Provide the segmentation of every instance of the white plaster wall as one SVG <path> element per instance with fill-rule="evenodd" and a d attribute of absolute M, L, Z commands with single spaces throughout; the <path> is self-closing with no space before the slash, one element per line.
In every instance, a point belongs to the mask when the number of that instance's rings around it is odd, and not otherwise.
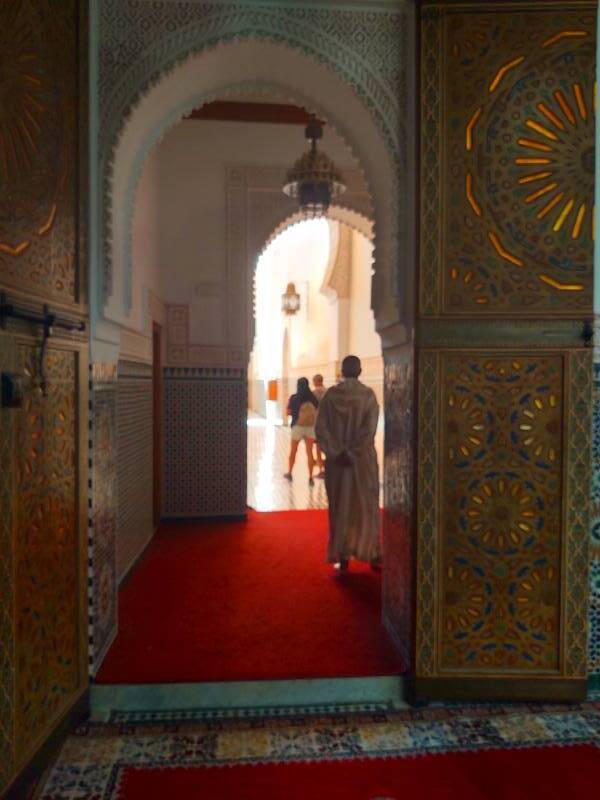
<path fill-rule="evenodd" d="M 319 292 L 328 261 L 330 244 L 328 223 L 322 219 L 291 226 L 272 242 L 259 261 L 255 286 L 256 334 L 254 358 L 256 378 L 267 379 L 279 378 L 286 373 L 285 355 L 283 346 L 284 338 L 288 337 L 287 373 L 291 368 L 328 358 L 329 346 L 329 301 Z M 294 317 L 286 317 L 281 311 L 281 296 L 292 281 L 301 297 L 300 311 Z"/>
<path fill-rule="evenodd" d="M 301 296 L 303 306 L 300 311 L 290 322 L 290 369 L 309 367 L 327 362 L 329 358 L 330 340 L 330 325 L 331 303 L 320 291 L 328 261 L 328 248 L 322 248 L 322 239 L 307 237 L 301 249 L 289 250 L 286 254 L 286 278 L 284 283 L 294 282 Z M 324 232 L 328 242 L 328 230 L 326 226 Z"/>
<path fill-rule="evenodd" d="M 160 266 L 159 243 L 160 209 L 159 185 L 160 159 L 156 151 L 149 156 L 137 188 L 132 231 L 132 254 L 133 264 L 132 287 L 132 307 L 126 318 L 126 326 L 142 333 L 146 325 L 147 311 L 144 307 L 148 289 L 160 298 Z"/>
<path fill-rule="evenodd" d="M 371 243 L 362 235 L 354 231 L 352 235 L 352 262 L 349 325 L 349 351 L 364 359 L 381 357 L 382 350 L 380 338 L 376 331 L 374 315 L 371 306 L 372 255 L 373 249 Z"/>
<path fill-rule="evenodd" d="M 199 344 L 214 346 L 227 344 L 223 308 L 239 287 L 225 285 L 227 249 L 226 234 L 226 167 L 235 164 L 289 167 L 305 148 L 303 126 L 187 120 L 182 122 L 170 131 L 156 150 L 159 162 L 159 255 L 161 267 L 160 293 L 165 303 L 190 303 L 190 341 Z M 341 139 L 326 129 L 322 146 L 341 168 L 356 169 L 357 165 Z"/>

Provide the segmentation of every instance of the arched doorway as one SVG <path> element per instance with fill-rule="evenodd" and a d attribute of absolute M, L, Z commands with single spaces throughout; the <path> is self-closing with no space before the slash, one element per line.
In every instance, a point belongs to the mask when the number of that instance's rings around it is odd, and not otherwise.
<path fill-rule="evenodd" d="M 383 487 L 383 395 L 383 363 L 380 337 L 376 333 L 371 303 L 372 245 L 372 226 L 369 220 L 347 209 L 333 207 L 325 220 L 302 220 L 297 213 L 277 225 L 258 258 L 254 284 L 255 337 L 251 360 L 249 418 L 248 506 L 262 511 L 328 507 L 322 480 L 310 486 L 303 444 L 299 448 L 291 481 L 286 480 L 290 442 L 286 409 L 288 397 L 295 391 L 297 378 L 304 377 L 312 382 L 314 375 L 322 375 L 326 388 L 339 382 L 341 360 L 350 353 L 360 356 L 363 367 L 361 381 L 374 390 L 381 412 L 376 441 L 380 467 L 380 483 Z M 299 310 L 293 315 L 282 314 L 280 297 L 292 283 L 301 300 Z M 323 476 L 317 462 L 313 474 Z"/>
<path fill-rule="evenodd" d="M 326 68 L 284 46 L 249 39 L 193 57 L 173 71 L 167 70 L 159 83 L 147 89 L 131 110 L 127 123 L 123 125 L 102 162 L 105 176 L 104 216 L 108 242 L 103 254 L 101 314 L 106 322 L 118 323 L 126 320 L 133 304 L 130 237 L 128 231 L 132 216 L 134 192 L 146 154 L 177 120 L 214 96 L 234 98 L 251 87 L 252 92 L 267 92 L 272 99 L 291 99 L 323 116 L 343 137 L 357 155 L 373 201 L 344 210 L 348 217 L 374 216 L 376 290 L 372 298 L 376 317 L 387 331 L 387 344 L 406 342 L 406 326 L 398 326 L 397 321 L 404 311 L 398 309 L 391 266 L 396 263 L 399 244 L 397 236 L 398 217 L 396 213 L 398 204 L 397 163 L 388 166 L 372 153 L 390 152 L 370 113 L 350 88 Z M 252 263 L 253 243 L 248 242 L 248 218 L 232 230 L 231 240 L 246 241 L 250 250 L 232 247 L 228 261 L 229 281 L 236 281 L 242 291 L 229 295 L 226 311 L 229 340 L 225 348 L 197 350 L 194 369 L 238 369 L 242 376 L 252 338 L 252 319 L 249 287 L 251 280 L 247 264 Z M 228 210 L 234 220 L 246 201 L 249 170 L 233 168 L 228 174 Z M 259 247 L 265 242 L 265 234 L 273 231 L 272 224 L 267 232 L 258 234 Z M 184 360 L 171 368 L 179 371 L 189 369 Z M 270 77 L 278 74 L 278 83 L 274 86 Z M 404 372 L 402 378 L 409 381 L 412 373 Z M 207 367 L 201 366 L 204 355 L 208 356 Z M 236 261 L 235 252 L 242 253 L 242 261 Z M 260 45 L 261 58 L 254 58 Z M 388 452 L 393 456 L 394 448 L 388 445 Z M 291 214 L 287 209 L 282 220 Z"/>
<path fill-rule="evenodd" d="M 184 431 L 179 424 L 181 419 L 202 421 L 202 412 L 198 413 L 192 408 L 182 411 L 177 392 L 193 394 L 201 383 L 201 390 L 220 399 L 212 410 L 211 423 L 219 423 L 218 406 L 229 402 L 222 389 L 225 383 L 236 386 L 245 384 L 245 375 L 242 367 L 231 367 L 231 355 L 239 356 L 243 365 L 249 354 L 244 344 L 251 339 L 243 339 L 241 347 L 231 347 L 231 340 L 195 343 L 193 338 L 200 329 L 212 335 L 217 330 L 221 317 L 210 317 L 210 324 L 201 329 L 202 318 L 194 317 L 194 303 L 210 311 L 210 303 L 218 302 L 219 294 L 210 275 L 200 272 L 185 286 L 181 283 L 183 274 L 177 265 L 180 252 L 174 239 L 160 252 L 169 254 L 171 264 L 165 278 L 169 292 L 183 291 L 189 299 L 187 309 L 174 293 L 166 296 L 166 363 L 177 353 L 183 353 L 186 359 L 192 354 L 216 357 L 210 368 L 197 361 L 193 365 L 178 358 L 165 369 L 165 435 L 164 447 L 166 468 L 164 517 L 222 516 L 217 508 L 211 513 L 195 514 L 175 505 L 182 495 L 181 486 L 189 478 L 206 473 L 212 480 L 218 472 L 218 462 L 205 461 L 209 468 L 182 470 L 169 468 L 187 447 L 182 437 L 188 442 L 196 441 L 189 422 Z M 280 192 L 285 172 L 284 166 L 249 167 L 232 165 L 230 157 L 227 166 L 219 175 L 225 174 L 225 192 L 221 196 L 225 212 L 222 218 L 228 273 L 226 288 L 236 287 L 226 295 L 229 305 L 243 302 L 239 319 L 230 319 L 231 309 L 227 308 L 225 331 L 228 336 L 231 331 L 230 321 L 237 325 L 241 323 L 244 336 L 252 334 L 253 320 L 244 317 L 244 308 L 252 307 L 252 301 L 239 290 L 252 285 L 252 275 L 257 256 L 267 242 L 287 225 L 298 220 L 295 210 Z M 178 198 L 184 215 L 194 206 L 194 199 L 179 178 L 185 173 L 189 175 L 201 175 L 203 186 L 212 187 L 211 178 L 199 164 L 177 155 L 174 143 L 192 129 L 195 122 L 188 120 L 167 134 L 155 153 L 168 153 L 167 161 L 160 155 L 157 173 L 162 176 L 161 201 L 168 219 L 181 218 L 181 211 L 174 211 Z M 348 182 L 348 190 L 344 198 L 345 205 L 332 208 L 333 226 L 365 231 L 370 238 L 373 234 L 373 226 L 369 219 L 372 213 L 372 202 L 358 163 L 349 156 L 344 172 Z M 139 200 L 134 212 L 134 244 L 132 252 L 132 286 L 140 285 L 135 270 L 140 263 L 140 248 L 136 246 L 136 232 L 139 226 Z M 232 458 L 237 442 L 221 437 L 218 446 L 212 448 L 211 454 L 227 454 L 236 471 L 240 466 L 239 458 Z M 208 190 L 206 205 L 192 212 L 199 218 L 210 214 L 217 195 Z M 369 303 L 371 271 L 371 255 L 370 250 L 364 278 L 366 307 L 370 315 Z M 378 625 L 380 584 L 370 580 L 376 590 L 373 623 L 365 626 L 365 630 Z M 235 415 L 239 409 L 236 405 L 224 429 L 227 436 L 236 431 L 240 420 Z M 300 127 L 294 146 L 283 163 L 288 165 L 297 154 L 296 147 L 302 145 L 302 132 Z M 195 503 L 204 496 L 203 491 L 187 491 L 185 501 Z M 179 498 L 170 492 L 170 481 L 179 477 Z M 330 135 L 332 147 L 345 148 L 334 130 Z M 108 680 L 107 673 L 112 657 L 110 652 L 107 665 L 98 676 L 100 682 Z M 211 239 L 200 243 L 210 252 L 217 253 Z M 207 493 L 211 502 L 220 503 L 218 491 Z M 324 564 L 323 545 L 319 544 L 319 564 Z M 252 134 L 246 129 L 247 144 Z M 398 673 L 401 668 L 399 660 L 395 662 Z M 239 447 L 240 456 L 244 451 L 243 445 Z M 198 195 L 202 188 L 193 189 Z M 222 484 L 228 483 L 219 475 Z M 137 299 L 132 296 L 134 308 Z M 380 384 L 379 395 L 384 394 Z"/>

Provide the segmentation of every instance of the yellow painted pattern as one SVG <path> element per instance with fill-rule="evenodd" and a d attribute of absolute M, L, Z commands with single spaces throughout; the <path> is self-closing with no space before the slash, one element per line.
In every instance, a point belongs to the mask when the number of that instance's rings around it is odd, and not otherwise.
<path fill-rule="evenodd" d="M 474 113 L 469 121 L 467 125 L 466 132 L 466 147 L 467 151 L 471 151 L 473 147 L 473 134 L 474 128 L 481 115 L 482 109 L 480 106 Z"/>
<path fill-rule="evenodd" d="M 559 232 L 561 229 L 566 219 L 570 213 L 574 205 L 574 199 L 570 199 L 565 205 L 561 211 L 558 217 L 553 226 L 554 232 Z"/>
<path fill-rule="evenodd" d="M 561 90 L 557 90 L 554 92 L 554 96 L 561 108 L 565 116 L 570 123 L 574 126 L 576 125 L 576 118 L 569 104 Z"/>
<path fill-rule="evenodd" d="M 28 241 L 24 241 L 15 246 L 12 246 L 4 242 L 0 242 L 0 251 L 12 256 L 18 256 L 22 255 L 29 246 L 30 243 Z"/>
<path fill-rule="evenodd" d="M 552 152 L 552 147 L 544 143 L 531 139 L 522 137 L 517 140 L 518 144 L 524 147 L 537 150 L 544 152 Z"/>
<path fill-rule="evenodd" d="M 582 203 L 578 211 L 572 233 L 572 238 L 577 239 L 580 235 L 583 222 L 585 216 L 586 208 L 586 204 Z"/>
<path fill-rule="evenodd" d="M 525 202 L 529 204 L 533 202 L 541 197 L 557 188 L 558 184 L 554 182 L 548 184 L 535 192 L 529 195 L 525 198 Z"/>
<path fill-rule="evenodd" d="M 564 192 L 561 192 L 551 199 L 548 204 L 541 209 L 536 216 L 540 220 L 544 218 L 561 200 L 564 196 Z"/>
<path fill-rule="evenodd" d="M 481 208 L 475 197 L 473 193 L 472 186 L 472 175 L 469 171 L 466 176 L 466 193 L 468 201 L 475 214 L 479 217 L 482 215 Z"/>
<path fill-rule="evenodd" d="M 504 259 L 520 267 L 524 266 L 523 261 L 506 250 L 502 245 L 497 234 L 492 231 L 488 231 L 488 238 L 500 256 Z"/>
<path fill-rule="evenodd" d="M 575 283 L 571 284 L 563 283 L 545 274 L 540 274 L 539 279 L 545 283 L 560 291 L 569 291 L 576 292 L 581 291 L 585 288 L 583 284 Z"/>
<path fill-rule="evenodd" d="M 587 31 L 577 30 L 566 30 L 560 32 L 543 42 L 542 47 L 546 48 L 560 41 L 565 38 L 583 38 L 589 35 Z"/>
<path fill-rule="evenodd" d="M 552 173 L 548 171 L 543 172 L 535 173 L 523 177 L 518 180 L 519 184 L 527 184 L 541 180 L 552 175 Z"/>
<path fill-rule="evenodd" d="M 492 93 L 497 89 L 505 75 L 525 60 L 525 56 L 521 56 L 509 62 L 498 70 L 489 87 L 489 92 Z"/>
<path fill-rule="evenodd" d="M 541 125 L 534 120 L 530 119 L 526 121 L 526 126 L 533 130 L 551 140 L 556 142 L 559 141 L 559 137 L 547 128 Z"/>

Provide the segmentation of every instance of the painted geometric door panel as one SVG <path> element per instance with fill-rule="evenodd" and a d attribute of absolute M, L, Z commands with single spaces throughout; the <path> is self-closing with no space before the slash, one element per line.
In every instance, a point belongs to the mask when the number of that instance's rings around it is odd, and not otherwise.
<path fill-rule="evenodd" d="M 62 719 L 75 709 L 87 689 L 87 517 L 87 333 L 67 333 L 55 324 L 43 357 L 47 394 L 41 392 L 40 354 L 42 326 L 9 316 L 0 332 L 0 371 L 20 374 L 24 388 L 23 407 L 0 407 L 0 795 L 40 749 Z M 85 98 L 87 3 L 74 0 L 1 0 L 0 9 L 0 288 L 13 308 L 41 317 L 47 304 L 51 313 L 87 325 L 85 243 Z"/>
<path fill-rule="evenodd" d="M 0 277 L 6 287 L 67 303 L 81 302 L 81 276 L 77 269 L 76 253 L 78 233 L 77 155 L 78 147 L 78 4 L 72 0 L 61 3 L 5 0 L 0 5 L 0 51 L 2 58 L 0 85 L 2 89 L 2 124 L 0 130 Z"/>
<path fill-rule="evenodd" d="M 23 410 L 15 417 L 16 497 L 14 508 L 16 535 L 15 547 L 16 749 L 16 758 L 19 763 L 28 753 L 36 741 L 69 704 L 82 683 L 80 652 L 81 644 L 78 620 L 80 591 L 80 550 L 78 544 L 77 455 L 79 441 L 77 395 L 79 385 L 77 352 L 49 349 L 45 359 L 48 388 L 47 398 L 35 389 L 26 393 Z M 39 348 L 21 344 L 17 350 L 17 371 L 35 381 L 38 371 Z"/>
<path fill-rule="evenodd" d="M 582 345 L 583 320 L 592 315 L 595 110 L 596 4 L 591 2 L 432 2 L 423 2 L 421 22 L 421 257 L 419 280 L 418 377 L 417 690 L 426 696 L 532 698 L 576 698 L 585 692 L 591 405 L 591 352 Z"/>
<path fill-rule="evenodd" d="M 429 677 L 484 675 L 585 676 L 585 602 L 589 447 L 591 351 L 581 349 L 569 351 L 422 351 L 420 358 L 420 419 L 427 419 L 419 434 L 419 519 L 420 541 L 417 646 L 417 674 Z"/>
<path fill-rule="evenodd" d="M 425 226 L 428 254 L 424 268 L 431 273 L 422 281 L 421 312 L 426 315 L 511 316 L 586 316 L 591 310 L 593 241 L 596 23 L 594 8 L 540 8 L 530 12 L 511 10 L 507 4 L 496 3 L 492 14 L 488 7 L 468 14 L 464 9 L 428 10 L 425 15 L 423 79 L 429 93 L 437 92 L 434 102 L 424 105 L 423 115 L 428 134 L 423 169 L 424 181 L 435 181 L 440 189 L 425 194 L 423 209 L 431 223 Z M 437 224 L 443 208 L 444 225 Z"/>
<path fill-rule="evenodd" d="M 440 669 L 470 669 L 559 670 L 562 492 L 563 356 L 515 356 L 448 354 L 444 358 L 441 419 L 442 499 L 440 565 L 440 591 L 444 599 L 440 622 Z"/>

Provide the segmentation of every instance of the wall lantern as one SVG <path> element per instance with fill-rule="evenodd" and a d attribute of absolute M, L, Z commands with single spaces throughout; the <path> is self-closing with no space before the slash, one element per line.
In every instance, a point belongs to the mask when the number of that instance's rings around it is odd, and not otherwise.
<path fill-rule="evenodd" d="M 313 218 L 322 216 L 326 214 L 332 200 L 343 193 L 346 189 L 342 176 L 332 160 L 324 152 L 317 150 L 317 141 L 322 138 L 323 132 L 322 123 L 313 118 L 305 128 L 305 137 L 310 143 L 309 149 L 299 158 L 288 172 L 283 188 L 283 192 L 290 197 L 298 199 L 300 210 L 306 218 Z"/>
<path fill-rule="evenodd" d="M 294 315 L 300 310 L 300 296 L 296 291 L 295 284 L 292 282 L 287 284 L 286 292 L 282 296 L 282 312 L 290 317 Z"/>

